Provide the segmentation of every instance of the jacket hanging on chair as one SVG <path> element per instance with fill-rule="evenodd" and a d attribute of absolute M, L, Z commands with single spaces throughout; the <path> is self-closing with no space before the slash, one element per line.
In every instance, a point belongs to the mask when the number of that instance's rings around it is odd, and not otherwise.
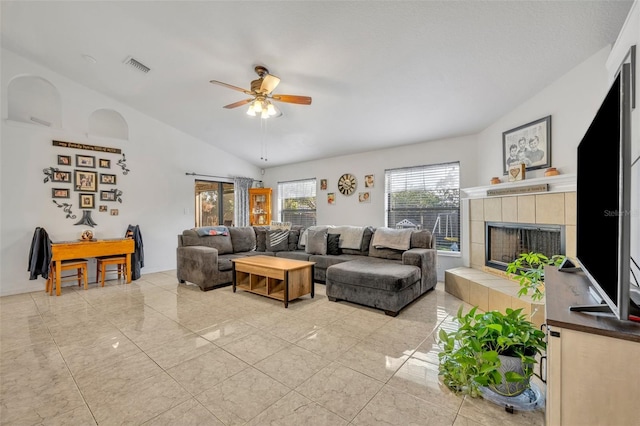
<path fill-rule="evenodd" d="M 30 274 L 29 280 L 35 280 L 40 274 L 44 279 L 48 279 L 49 275 L 49 269 L 52 257 L 51 246 L 51 241 L 46 230 L 37 226 L 33 235 L 29 254 L 28 265 L 28 270 Z"/>
<path fill-rule="evenodd" d="M 132 271 L 132 275 L 131 279 L 136 280 L 140 278 L 141 274 L 141 268 L 144 267 L 144 255 L 143 242 L 139 226 L 137 225 L 129 225 L 125 234 L 125 237 L 129 238 L 133 238 L 135 243 L 135 252 L 131 255 Z"/>

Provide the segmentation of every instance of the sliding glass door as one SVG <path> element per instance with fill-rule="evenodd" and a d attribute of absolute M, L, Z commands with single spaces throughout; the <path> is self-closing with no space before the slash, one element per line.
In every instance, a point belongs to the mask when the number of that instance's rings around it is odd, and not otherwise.
<path fill-rule="evenodd" d="M 223 182 L 195 180 L 195 227 L 208 226 L 216 226 L 221 225 L 232 226 L 234 215 L 234 187 L 233 183 Z"/>

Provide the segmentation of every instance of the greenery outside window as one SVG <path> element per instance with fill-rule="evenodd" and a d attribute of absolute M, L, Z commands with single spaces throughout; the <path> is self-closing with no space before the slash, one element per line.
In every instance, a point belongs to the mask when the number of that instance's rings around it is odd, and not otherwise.
<path fill-rule="evenodd" d="M 223 182 L 195 180 L 195 226 L 200 227 L 205 226 L 232 225 L 234 217 L 234 183 Z"/>
<path fill-rule="evenodd" d="M 294 225 L 303 225 L 305 228 L 316 224 L 316 178 L 283 182 L 278 182 L 278 213 L 279 221 L 286 222 L 290 222 Z"/>
<path fill-rule="evenodd" d="M 410 227 L 414 226 L 431 231 L 435 238 L 437 249 L 441 251 L 460 252 L 460 191 L 459 162 L 446 163 L 385 170 L 385 196 L 386 226 L 393 228 Z"/>

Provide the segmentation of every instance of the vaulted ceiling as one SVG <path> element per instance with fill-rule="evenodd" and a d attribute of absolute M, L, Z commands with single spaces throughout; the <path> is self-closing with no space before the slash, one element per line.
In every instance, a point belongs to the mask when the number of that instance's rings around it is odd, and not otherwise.
<path fill-rule="evenodd" d="M 2 1 L 2 46 L 144 113 L 263 168 L 285 164 L 477 133 L 615 39 L 633 2 L 627 1 L 467 1 L 122 1 L 58 2 Z M 246 106 L 225 110 L 222 106 L 248 98 L 244 93 L 208 83 L 212 79 L 249 89 L 256 65 L 263 65 L 282 80 L 273 93 L 311 96 L 312 105 L 275 103 L 284 115 L 266 120 L 245 115 Z M 122 63 L 131 56 L 151 69 L 144 74 Z M 261 157 L 263 140 L 267 147 L 266 163 Z M 95 63 L 86 60 L 84 54 L 95 59 Z"/>

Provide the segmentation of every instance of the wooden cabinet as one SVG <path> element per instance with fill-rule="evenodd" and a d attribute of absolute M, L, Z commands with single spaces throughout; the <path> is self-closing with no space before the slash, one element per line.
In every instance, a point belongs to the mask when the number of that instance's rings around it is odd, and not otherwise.
<path fill-rule="evenodd" d="M 269 225 L 271 221 L 271 204 L 272 188 L 250 188 L 249 193 L 250 221 L 251 226 Z"/>
<path fill-rule="evenodd" d="M 581 273 L 559 273 L 556 268 L 545 268 L 547 328 L 548 326 L 546 424 L 550 426 L 563 425 L 638 425 L 637 410 L 640 392 L 640 369 L 638 365 L 640 358 L 640 324 L 629 321 L 619 321 L 613 316 L 568 311 L 571 305 L 593 304 L 588 291 L 588 279 Z"/>

